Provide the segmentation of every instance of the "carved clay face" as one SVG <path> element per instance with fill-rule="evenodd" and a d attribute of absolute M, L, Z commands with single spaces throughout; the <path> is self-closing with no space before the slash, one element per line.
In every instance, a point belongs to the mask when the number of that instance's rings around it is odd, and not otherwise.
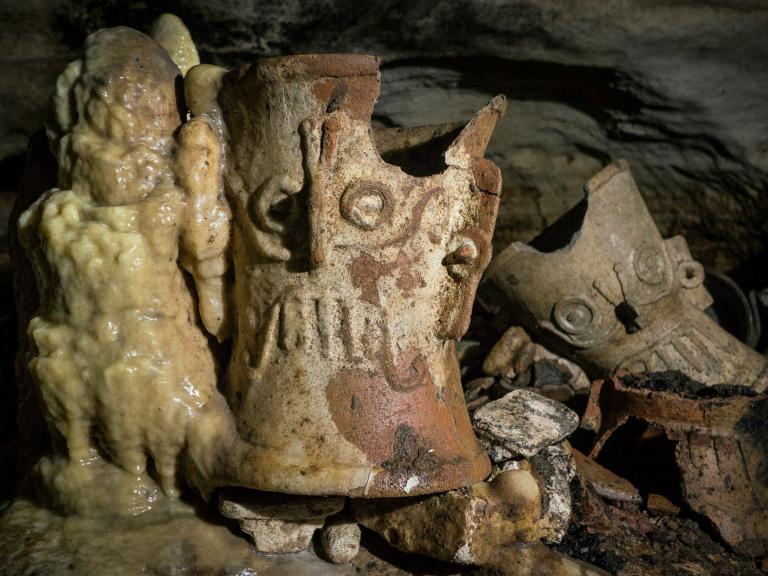
<path fill-rule="evenodd" d="M 704 271 L 701 265 L 693 261 L 682 238 L 662 239 L 625 162 L 608 165 L 588 182 L 586 200 L 539 236 L 530 246 L 514 242 L 498 256 L 487 274 L 488 282 L 504 292 L 528 323 L 527 328 L 553 340 L 551 345 L 577 357 L 603 372 L 678 370 L 699 381 L 710 384 L 737 382 L 763 389 L 767 383 L 765 358 L 745 346 L 720 328 L 702 311 L 711 301 L 703 286 Z"/>
<path fill-rule="evenodd" d="M 303 493 L 393 495 L 443 490 L 482 479 L 489 467 L 472 434 L 462 396 L 453 341 L 465 332 L 476 283 L 490 256 L 490 240 L 498 202 L 498 177 L 492 186 L 481 190 L 480 167 L 497 175 L 496 168 L 482 160 L 482 151 L 504 103 L 498 100 L 478 114 L 445 152 L 446 166 L 433 176 L 415 177 L 381 160 L 370 130 L 370 115 L 378 90 L 377 62 L 371 57 L 325 56 L 268 60 L 224 84 L 220 100 L 232 147 L 227 182 L 236 224 L 234 242 L 238 320 L 234 358 L 230 371 L 229 398 L 243 439 L 266 449 L 251 483 L 254 487 Z"/>

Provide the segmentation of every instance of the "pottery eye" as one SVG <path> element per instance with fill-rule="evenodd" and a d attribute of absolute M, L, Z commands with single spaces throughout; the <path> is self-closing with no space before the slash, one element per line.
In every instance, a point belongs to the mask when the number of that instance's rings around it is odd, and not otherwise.
<path fill-rule="evenodd" d="M 341 214 L 347 221 L 364 230 L 374 230 L 383 222 L 388 221 L 391 211 L 391 195 L 387 187 L 380 183 L 372 182 L 355 183 L 347 189 L 342 196 L 340 203 Z"/>
<path fill-rule="evenodd" d="M 594 307 L 588 302 L 580 298 L 571 298 L 560 301 L 556 304 L 553 314 L 555 321 L 560 328 L 567 333 L 576 335 L 581 334 L 588 330 L 595 320 L 596 313 Z"/>

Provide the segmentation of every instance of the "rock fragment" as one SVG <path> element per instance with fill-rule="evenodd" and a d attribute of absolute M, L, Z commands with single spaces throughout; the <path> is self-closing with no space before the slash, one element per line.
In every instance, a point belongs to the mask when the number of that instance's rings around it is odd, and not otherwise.
<path fill-rule="evenodd" d="M 250 491 L 234 491 L 222 494 L 219 503 L 219 510 L 224 516 L 238 521 L 241 530 L 252 538 L 258 552 L 278 554 L 297 552 L 308 548 L 316 530 L 322 527 L 328 517 L 341 511 L 344 505 L 344 497 L 306 497 Z"/>
<path fill-rule="evenodd" d="M 510 326 L 487 355 L 482 365 L 483 372 L 489 376 L 499 377 L 517 388 L 534 387 L 545 396 L 560 401 L 565 401 L 578 394 L 588 394 L 590 381 L 581 368 L 572 362 L 552 352 L 540 344 L 533 342 L 523 328 L 516 326 Z"/>
<path fill-rule="evenodd" d="M 531 470 L 540 487 L 542 498 L 541 506 L 542 512 L 536 527 L 539 537 L 549 542 L 559 542 L 565 534 L 570 520 L 572 507 L 570 487 L 570 483 L 575 474 L 573 460 L 570 447 L 567 443 L 558 445 L 548 446 L 530 459 Z"/>
<path fill-rule="evenodd" d="M 519 546 L 503 548 L 499 550 L 496 558 L 485 567 L 475 574 L 480 576 L 608 576 L 608 573 L 594 566 L 572 558 L 554 550 L 547 546 L 539 543 L 532 543 Z"/>
<path fill-rule="evenodd" d="M 353 500 L 353 512 L 360 523 L 383 536 L 388 543 L 402 551 L 422 554 L 458 564 L 483 565 L 497 558 L 501 550 L 516 543 L 539 541 L 557 542 L 565 534 L 571 513 L 570 481 L 574 474 L 568 445 L 549 446 L 528 461 L 515 461 L 505 464 L 511 468 L 497 472 L 492 481 L 476 483 L 470 487 L 418 499 Z"/>
<path fill-rule="evenodd" d="M 326 558 L 332 562 L 337 564 L 341 564 L 351 562 L 357 555 L 360 549 L 361 531 L 359 525 L 355 522 L 348 521 L 344 522 L 335 522 L 328 525 L 323 528 L 320 535 L 320 543 Z"/>
<path fill-rule="evenodd" d="M 469 487 L 431 496 L 418 500 L 395 499 L 354 501 L 353 510 L 360 523 L 382 535 L 389 544 L 403 551 L 419 553 L 446 561 L 462 564 L 480 565 L 491 560 L 503 546 L 522 541 L 533 541 L 539 538 L 538 524 L 540 509 L 540 494 L 538 484 L 531 471 L 521 469 L 500 473 L 491 483 L 481 482 Z"/>
<path fill-rule="evenodd" d="M 509 393 L 501 399 L 485 404 L 474 413 L 473 422 L 476 433 L 489 450 L 492 459 L 497 463 L 518 455 L 529 457 L 534 456 L 545 448 L 561 441 L 569 435 L 578 427 L 579 419 L 575 412 L 558 402 L 544 397 L 534 392 L 520 389 Z"/>
<path fill-rule="evenodd" d="M 496 494 L 501 498 L 511 515 L 515 517 L 538 519 L 541 515 L 541 491 L 534 475 L 528 470 L 523 468 L 499 472 L 493 479 L 490 484 Z"/>
<path fill-rule="evenodd" d="M 308 549 L 315 531 L 322 525 L 310 522 L 297 522 L 273 518 L 271 519 L 243 519 L 239 521 L 240 530 L 251 538 L 255 547 L 259 552 L 271 554 L 283 554 L 297 552 Z"/>
<path fill-rule="evenodd" d="M 484 373 L 490 376 L 498 375 L 511 378 L 523 372 L 533 362 L 536 349 L 526 332 L 518 326 L 511 326 L 493 347 L 486 357 L 482 366 Z"/>

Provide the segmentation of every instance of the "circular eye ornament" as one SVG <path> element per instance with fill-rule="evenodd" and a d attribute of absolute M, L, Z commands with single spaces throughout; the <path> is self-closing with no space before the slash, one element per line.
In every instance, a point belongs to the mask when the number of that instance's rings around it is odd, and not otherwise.
<path fill-rule="evenodd" d="M 657 285 L 664 281 L 666 277 L 666 263 L 663 255 L 658 248 L 648 243 L 643 243 L 636 251 L 634 257 L 633 265 L 635 272 L 640 280 L 645 283 L 651 285 Z"/>
<path fill-rule="evenodd" d="M 372 230 L 377 228 L 381 223 L 389 220 L 392 210 L 392 197 L 388 187 L 382 183 L 371 181 L 365 181 L 351 184 L 343 194 L 340 201 L 340 210 L 342 215 L 347 221 L 364 230 Z"/>
<path fill-rule="evenodd" d="M 583 299 L 577 298 L 570 298 L 559 301 L 555 306 L 553 314 L 555 322 L 564 331 L 570 334 L 580 334 L 586 331 L 592 324 L 595 318 L 596 313 L 592 305 Z"/>

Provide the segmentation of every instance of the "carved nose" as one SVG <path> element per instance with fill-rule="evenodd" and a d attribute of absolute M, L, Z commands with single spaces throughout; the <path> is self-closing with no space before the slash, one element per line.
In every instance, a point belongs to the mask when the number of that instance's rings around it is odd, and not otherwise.
<path fill-rule="evenodd" d="M 467 238 L 462 240 L 460 244 L 451 252 L 444 257 L 443 264 L 451 276 L 458 280 L 467 277 L 477 261 L 479 257 L 479 250 L 477 244 L 471 239 Z"/>
<path fill-rule="evenodd" d="M 474 242 L 468 240 L 463 243 L 455 250 L 446 256 L 445 261 L 446 266 L 457 264 L 471 264 L 478 258 L 478 249 Z"/>

